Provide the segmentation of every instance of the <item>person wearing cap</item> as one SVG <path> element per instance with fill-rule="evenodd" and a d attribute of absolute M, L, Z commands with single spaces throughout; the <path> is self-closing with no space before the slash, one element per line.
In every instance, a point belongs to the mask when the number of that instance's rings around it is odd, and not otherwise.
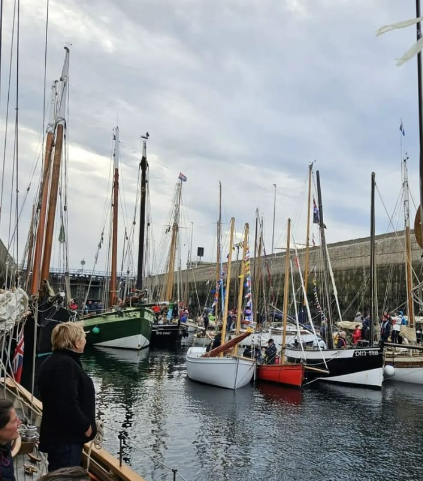
<path fill-rule="evenodd" d="M 273 339 L 269 339 L 267 348 L 265 349 L 266 361 L 267 364 L 274 364 L 275 362 L 276 355 L 277 351 L 276 346 Z"/>

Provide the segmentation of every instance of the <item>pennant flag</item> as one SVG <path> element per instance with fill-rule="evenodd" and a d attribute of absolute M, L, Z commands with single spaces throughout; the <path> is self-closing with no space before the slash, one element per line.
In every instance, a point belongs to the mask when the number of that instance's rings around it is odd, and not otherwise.
<path fill-rule="evenodd" d="M 186 182 L 187 181 L 187 177 L 182 173 L 180 171 L 178 179 L 183 182 Z"/>
<path fill-rule="evenodd" d="M 20 383 L 22 374 L 23 366 L 24 342 L 24 326 L 22 326 L 18 334 L 17 342 L 16 347 L 14 352 L 12 364 L 14 377 L 16 382 Z"/>
<path fill-rule="evenodd" d="M 319 210 L 316 203 L 314 196 L 313 198 L 313 223 L 317 223 L 318 224 L 320 223 Z"/>
<path fill-rule="evenodd" d="M 405 136 L 405 131 L 402 120 L 401 121 L 399 129 L 403 136 Z"/>

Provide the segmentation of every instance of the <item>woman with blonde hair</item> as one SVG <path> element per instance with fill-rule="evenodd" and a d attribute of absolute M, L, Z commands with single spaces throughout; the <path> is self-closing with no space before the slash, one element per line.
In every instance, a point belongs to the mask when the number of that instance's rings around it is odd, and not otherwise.
<path fill-rule="evenodd" d="M 80 359 L 86 344 L 85 334 L 82 323 L 76 322 L 58 323 L 52 331 L 51 339 L 53 352 L 41 365 L 37 382 L 43 406 L 43 413 L 40 432 L 40 450 L 48 454 L 48 472 L 61 468 L 81 465 L 83 444 L 94 438 L 96 433 L 95 414 L 95 392 L 93 382 L 83 369 Z"/>

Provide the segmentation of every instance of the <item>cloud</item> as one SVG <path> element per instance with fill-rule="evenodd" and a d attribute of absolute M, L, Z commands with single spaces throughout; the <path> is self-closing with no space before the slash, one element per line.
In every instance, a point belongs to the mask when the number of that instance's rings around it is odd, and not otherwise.
<path fill-rule="evenodd" d="M 409 154 L 410 186 L 418 198 L 418 145 L 416 67 L 412 62 L 397 69 L 394 61 L 414 40 L 416 32 L 412 28 L 375 38 L 374 31 L 384 24 L 414 16 L 413 6 L 391 1 L 287 0 L 241 0 L 136 2 L 52 0 L 50 6 L 47 65 L 47 106 L 50 83 L 60 75 L 65 43 L 71 43 L 69 124 L 68 197 L 70 224 L 70 266 L 77 268 L 82 257 L 91 266 L 102 229 L 108 230 L 106 216 L 110 208 L 110 168 L 112 128 L 119 123 L 121 138 L 121 163 L 122 209 L 121 227 L 131 228 L 134 215 L 140 154 L 140 136 L 149 130 L 151 136 L 148 145 L 152 226 L 157 248 L 169 219 L 175 185 L 180 171 L 189 178 L 183 189 L 182 266 L 186 260 L 193 225 L 193 252 L 199 245 L 205 247 L 205 260 L 215 259 L 218 183 L 223 185 L 223 221 L 226 228 L 234 215 L 238 233 L 249 221 L 252 246 L 256 207 L 264 218 L 266 250 L 271 251 L 274 182 L 277 186 L 275 245 L 283 248 L 287 217 L 292 217 L 296 240 L 301 243 L 305 237 L 307 181 L 308 166 L 314 159 L 321 176 L 328 243 L 369 235 L 370 173 L 374 171 L 388 211 L 393 210 L 401 180 L 401 152 L 398 126 L 402 117 L 407 133 L 401 148 Z M 22 10 L 20 53 L 20 202 L 40 149 L 43 114 L 45 12 L 35 0 L 28 0 Z M 7 89 L 7 53 L 3 65 L 1 111 L 3 137 Z M 12 10 L 5 8 L 5 53 L 9 49 Z M 29 225 L 36 176 L 24 210 L 23 225 Z M 386 232 L 387 216 L 381 207 L 377 221 L 377 232 Z M 13 139 L 14 102 L 10 106 L 8 160 Z M 8 240 L 8 222 L 4 214 L 0 228 L 2 239 Z M 106 254 L 101 253 L 98 269 L 106 269 Z M 15 71 L 12 67 L 11 100 L 15 91 Z M 10 178 L 12 164 L 8 161 L 5 175 Z M 124 243 L 121 231 L 119 253 Z"/>

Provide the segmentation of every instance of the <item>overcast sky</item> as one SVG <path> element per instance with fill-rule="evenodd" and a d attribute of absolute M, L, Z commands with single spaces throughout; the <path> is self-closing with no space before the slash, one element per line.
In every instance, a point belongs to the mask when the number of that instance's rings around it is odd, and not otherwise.
<path fill-rule="evenodd" d="M 69 250 L 71 267 L 78 268 L 83 258 L 91 269 L 105 218 L 105 206 L 110 195 L 109 174 L 110 170 L 112 129 L 119 124 L 121 144 L 121 185 L 127 219 L 120 218 L 120 225 L 131 225 L 135 199 L 141 135 L 149 131 L 150 196 L 157 257 L 166 255 L 158 248 L 170 212 L 175 185 L 180 171 L 188 177 L 183 186 L 182 234 L 182 260 L 185 264 L 193 226 L 193 248 L 205 247 L 205 260 L 214 260 L 219 180 L 223 189 L 223 229 L 225 237 L 230 217 L 235 217 L 238 234 L 246 222 L 250 222 L 252 246 L 256 208 L 264 218 L 266 251 L 271 252 L 274 188 L 276 183 L 275 249 L 285 245 L 286 219 L 291 216 L 296 243 L 304 243 L 308 164 L 316 159 L 314 170 L 320 171 L 328 243 L 369 235 L 371 171 L 376 172 L 376 180 L 383 199 L 377 206 L 377 234 L 390 230 L 386 210 L 391 216 L 401 188 L 400 119 L 406 130 L 402 149 L 409 154 L 410 185 L 414 198 L 418 200 L 418 132 L 416 60 L 398 68 L 395 61 L 415 42 L 414 26 L 375 37 L 378 27 L 415 16 L 414 0 L 139 0 L 103 1 L 51 0 L 49 12 L 47 73 L 47 96 L 52 81 L 61 75 L 65 44 L 70 47 L 70 98 L 68 126 L 68 174 Z M 19 235 L 20 246 L 24 245 L 41 164 L 34 165 L 40 150 L 43 116 L 44 43 L 47 4 L 41 0 L 21 0 L 20 23 L 20 90 L 19 201 L 22 206 L 31 173 L 35 167 L 35 175 L 24 206 Z M 6 244 L 9 234 L 9 207 L 15 107 L 15 67 L 13 67 L 3 209 L 0 232 Z M 5 0 L 2 63 L 1 120 L 0 145 L 3 153 L 13 1 Z M 97 269 L 105 269 L 105 241 Z M 59 266 L 59 252 L 55 247 L 52 266 Z"/>

